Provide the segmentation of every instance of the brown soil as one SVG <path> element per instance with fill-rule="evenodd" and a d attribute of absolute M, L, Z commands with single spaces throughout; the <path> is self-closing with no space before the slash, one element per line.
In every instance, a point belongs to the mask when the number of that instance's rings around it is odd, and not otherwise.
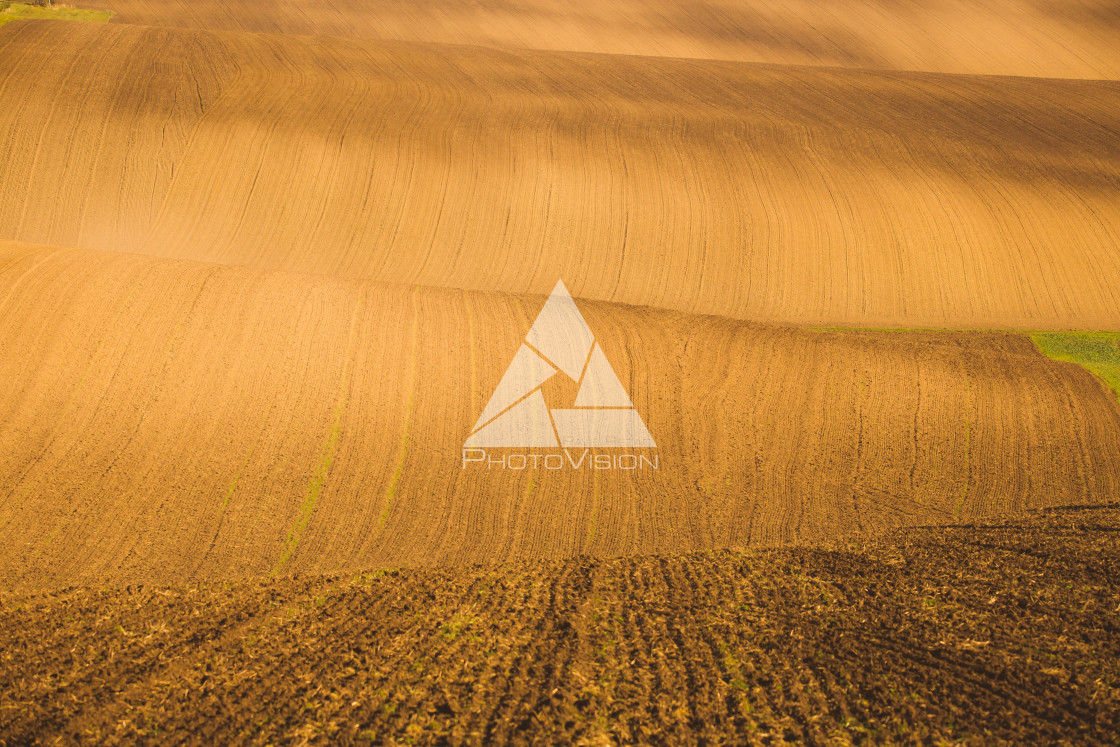
<path fill-rule="evenodd" d="M 581 298 L 764 321 L 882 327 L 1114 329 L 1120 304 L 1120 168 L 1114 143 L 1120 128 L 1120 83 L 857 71 L 640 57 L 509 51 L 322 38 L 222 33 L 44 21 L 8 24 L 0 32 L 0 238 L 433 286 L 546 295 L 559 277 Z"/>
<path fill-rule="evenodd" d="M 1096 79 L 1120 77 L 1120 12 L 1110 0 L 944 0 L 916 3 L 887 0 L 780 0 L 519 0 L 416 0 L 370 3 L 353 0 L 273 0 L 265 4 L 248 0 L 83 0 L 80 6 L 113 10 L 118 23 L 492 46 L 828 66 Z"/>
<path fill-rule="evenodd" d="M 920 523 L 942 523 L 1070 503 L 1103 503 L 1120 493 L 1120 406 L 1114 394 L 1083 368 L 1046 359 L 1022 334 L 816 331 L 583 301 L 583 313 L 656 440 L 660 469 L 639 471 L 462 469 L 461 446 L 545 299 L 411 287 L 93 251 L 0 247 L 0 382 L 0 486 L 0 585 L 29 589 L 98 582 L 167 583 L 266 575 L 275 571 L 327 572 L 387 565 L 494 563 L 514 558 L 668 552 L 815 540 Z"/>
<path fill-rule="evenodd" d="M 580 744 L 1115 743 L 1120 723 L 1120 402 L 1085 369 L 1043 357 L 1022 330 L 1115 329 L 1120 322 L 1120 19 L 1109 0 L 634 0 L 558 3 L 554 0 L 89 0 L 119 11 L 113 24 L 16 20 L 0 29 L 0 743 L 567 743 Z M 557 277 L 563 278 L 657 443 L 658 471 L 461 469 L 461 446 Z M 547 394 L 565 404 L 573 387 L 556 382 Z"/>
<path fill-rule="evenodd" d="M 602 560 L 587 559 L 463 569 L 378 571 L 360 575 L 190 587 L 86 588 L 2 599 L 0 606 L 0 737 L 10 743 L 96 740 L 104 743 L 225 741 L 237 735 L 255 742 L 496 743 L 849 743 L 1113 743 L 1120 723 L 1120 506 L 1038 512 L 1021 521 L 904 530 L 867 545 Z"/>

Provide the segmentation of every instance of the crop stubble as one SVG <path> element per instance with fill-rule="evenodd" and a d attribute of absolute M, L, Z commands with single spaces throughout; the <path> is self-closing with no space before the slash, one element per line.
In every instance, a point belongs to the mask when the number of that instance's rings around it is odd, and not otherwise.
<path fill-rule="evenodd" d="M 64 590 L 56 593 L 0 596 L 0 731 L 17 743 L 33 736 L 108 743 L 227 741 L 232 735 L 257 742 L 580 743 L 627 744 L 774 743 L 1051 742 L 1111 744 L 1120 725 L 1118 509 L 1114 505 L 1042 512 L 1011 521 L 896 531 L 877 542 L 816 548 L 514 563 L 502 567 L 384 570 L 365 574 L 191 586 Z"/>

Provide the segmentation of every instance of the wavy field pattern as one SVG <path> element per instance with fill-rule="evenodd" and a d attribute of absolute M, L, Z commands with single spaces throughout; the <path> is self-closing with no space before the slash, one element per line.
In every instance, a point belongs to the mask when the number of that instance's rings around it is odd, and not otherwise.
<path fill-rule="evenodd" d="M 1120 402 L 1086 370 L 1046 359 L 1023 335 L 812 331 L 593 302 L 580 304 L 584 315 L 657 442 L 660 469 L 636 471 L 462 469 L 460 446 L 545 298 L 432 289 L 101 252 L 4 245 L 0 257 L 3 326 L 0 338 L 0 379 L 15 383 L 0 392 L 0 481 L 7 495 L 0 508 L 0 580 L 18 588 L 105 580 L 165 582 L 399 565 L 495 562 L 519 557 L 668 552 L 822 539 L 916 523 L 953 522 L 1067 502 L 1100 503 L 1120 490 Z"/>
<path fill-rule="evenodd" d="M 1120 4 L 1107 0 L 86 0 L 48 14 L 110 23 L 0 17 L 0 743 L 725 744 L 1115 743 L 1120 706 Z"/>
<path fill-rule="evenodd" d="M 361 41 L 40 22 L 13 24 L 0 37 L 0 55 L 13 61 L 0 85 L 4 138 L 0 238 L 439 287 L 544 294 L 562 277 L 577 297 L 762 321 L 868 326 L 1112 330 L 1120 307 L 1120 84 L 778 67 L 718 62 L 491 50 Z M 172 68 L 158 63 L 169 54 L 183 61 Z"/>
<path fill-rule="evenodd" d="M 861 68 L 1101 79 L 1120 78 L 1120 10 L 1110 0 L 941 0 L 923 3 L 888 0 L 618 0 L 609 3 L 544 0 L 419 0 L 367 3 L 356 0 L 274 0 L 265 6 L 243 0 L 85 0 L 82 5 L 112 9 L 116 21 L 134 24 L 325 36 L 355 37 L 488 46 Z"/>

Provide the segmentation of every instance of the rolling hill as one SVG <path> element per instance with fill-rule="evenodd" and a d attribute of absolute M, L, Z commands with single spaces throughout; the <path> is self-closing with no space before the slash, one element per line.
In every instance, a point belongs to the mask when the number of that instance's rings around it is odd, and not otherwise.
<path fill-rule="evenodd" d="M 275 0 L 265 5 L 237 0 L 91 0 L 82 5 L 114 11 L 114 21 L 131 24 L 321 36 L 335 36 L 518 48 L 843 67 L 1116 80 L 1120 73 L 1120 11 L 1109 0 L 990 0 L 980 3 L 957 0 L 918 3 L 889 0 L 625 0 L 612 3 L 486 0 L 433 0 L 366 3 L 356 0 Z"/>
<path fill-rule="evenodd" d="M 1120 10 L 1109 0 L 670 0 L 556 3 L 551 0 L 94 0 L 49 15 L 111 22 L 15 19 L 0 26 L 0 743 L 714 743 L 1113 743 L 1118 726 L 1120 398 Z M 489 420 L 488 403 L 522 350 L 545 382 L 525 399 L 543 433 L 592 390 L 649 429 L 626 463 L 616 449 L 463 448 Z M 587 325 L 564 318 L 586 344 L 565 364 L 529 330 L 561 280 Z"/>
<path fill-rule="evenodd" d="M 1053 329 L 1114 329 L 1120 302 L 1120 164 L 1114 144 L 1120 128 L 1120 83 L 832 70 L 638 57 L 506 51 L 354 40 L 158 29 L 98 24 L 19 22 L 0 34 L 0 56 L 10 60 L 0 84 L 4 169 L 0 176 L 0 238 L 437 287 L 546 294 L 560 277 L 579 298 L 768 322 L 842 326 Z"/>
<path fill-rule="evenodd" d="M 814 541 L 920 523 L 953 523 L 1066 503 L 1106 503 L 1120 487 L 1120 403 L 1107 387 L 1081 367 L 1044 358 L 1025 335 L 1002 333 L 818 331 L 599 302 L 580 302 L 585 318 L 657 442 L 657 470 L 501 469 L 463 462 L 461 447 L 545 298 L 390 284 L 107 252 L 0 243 L 0 379 L 12 383 L 0 392 L 0 547 L 0 577 L 7 588 L 43 588 L 85 583 L 164 583 L 407 565 L 495 563 L 518 558 L 662 553 Z"/>

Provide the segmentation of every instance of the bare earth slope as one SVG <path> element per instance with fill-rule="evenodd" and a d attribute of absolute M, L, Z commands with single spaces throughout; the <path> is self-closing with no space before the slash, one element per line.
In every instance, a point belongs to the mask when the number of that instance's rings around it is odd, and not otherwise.
<path fill-rule="evenodd" d="M 1120 405 L 1111 391 L 1082 368 L 1044 358 L 1024 335 L 810 331 L 596 302 L 581 302 L 583 313 L 658 444 L 658 471 L 462 468 L 460 447 L 543 303 L 543 297 L 456 291 L 302 275 L 106 252 L 8 244 L 0 249 L 0 487 L 0 587 L 29 588 L 91 582 L 165 582 L 398 565 L 497 562 L 514 558 L 666 552 L 814 540 L 917 523 L 943 523 L 1064 503 L 1103 503 L 1120 490 Z"/>
<path fill-rule="evenodd" d="M 0 745 L 52 738 L 102 742 L 510 742 L 605 743 L 1114 742 L 1118 724 L 1120 400 L 1081 366 L 1047 359 L 1021 331 L 1120 328 L 1120 12 L 1108 0 L 672 0 L 558 3 L 554 0 L 93 0 L 118 12 L 114 25 L 15 21 L 0 28 Z M 463 442 L 558 278 L 565 281 L 659 448 L 642 451 L 658 468 L 594 470 L 585 452 L 569 450 L 566 469 L 497 469 L 463 461 Z M 544 392 L 553 407 L 571 406 L 576 386 L 553 379 Z"/>
<path fill-rule="evenodd" d="M 410 570 L 342 577 L 178 588 L 85 589 L 0 599 L 0 730 L 18 744 L 37 737 L 114 744 L 227 741 L 231 734 L 260 743 L 374 743 L 755 744 L 1044 743 L 1113 744 L 1120 725 L 1120 574 L 1120 510 L 1103 508 L 1046 512 L 1021 521 L 902 531 L 869 546 L 598 560 L 583 558 L 491 568 Z"/>
<path fill-rule="evenodd" d="M 122 23 L 294 34 L 341 36 L 506 47 L 869 68 L 1081 78 L 1120 78 L 1120 10 L 1110 0 L 941 0 L 920 3 L 891 0 L 659 0 L 518 0 L 377 0 L 271 0 L 86 0 L 82 5 L 115 11 L 114 21 Z"/>
<path fill-rule="evenodd" d="M 579 297 L 747 319 L 820 324 L 942 327 L 1115 328 L 1120 294 L 1120 83 L 862 72 L 630 57 L 517 52 L 359 41 L 42 22 L 11 23 L 0 32 L 0 195 L 0 239 L 142 253 L 347 277 L 517 293 L 547 293 L 560 276 Z"/>

